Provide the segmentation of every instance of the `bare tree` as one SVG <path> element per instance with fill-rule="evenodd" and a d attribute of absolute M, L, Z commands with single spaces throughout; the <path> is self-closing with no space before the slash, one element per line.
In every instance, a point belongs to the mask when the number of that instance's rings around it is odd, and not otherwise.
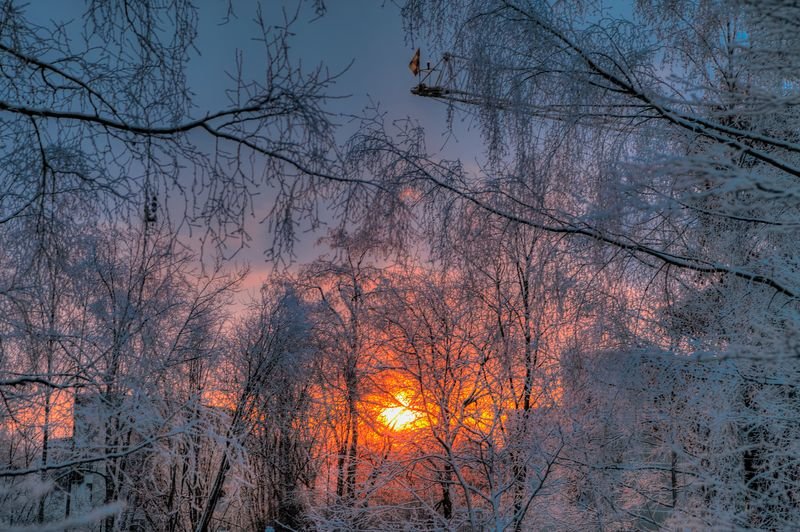
<path fill-rule="evenodd" d="M 231 57 L 229 102 L 217 110 L 197 108 L 187 78 L 187 66 L 194 58 L 198 15 L 196 6 L 187 0 L 165 3 L 92 0 L 72 22 L 53 21 L 49 26 L 38 26 L 27 17 L 26 7 L 11 0 L 3 0 L 0 45 L 5 75 L 0 83 L 0 101 L 3 172 L 0 221 L 33 214 L 46 194 L 80 194 L 92 198 L 105 218 L 125 217 L 137 221 L 142 216 L 171 216 L 176 227 L 186 222 L 217 246 L 231 238 L 243 246 L 250 239 L 245 222 L 254 214 L 253 197 L 268 187 L 277 194 L 269 216 L 274 233 L 274 251 L 286 250 L 295 239 L 295 225 L 306 216 L 315 224 L 316 200 L 331 197 L 337 184 L 350 181 L 336 169 L 332 126 L 324 109 L 326 92 L 337 78 L 321 67 L 303 73 L 289 55 L 288 30 L 301 11 L 284 15 L 284 20 L 267 20 L 260 10 L 256 13 L 253 36 L 263 45 L 264 71 L 252 79 L 244 72 L 240 58 Z M 183 200 L 183 209 L 165 209 L 166 201 Z M 69 162 L 79 158 L 80 166 Z"/>

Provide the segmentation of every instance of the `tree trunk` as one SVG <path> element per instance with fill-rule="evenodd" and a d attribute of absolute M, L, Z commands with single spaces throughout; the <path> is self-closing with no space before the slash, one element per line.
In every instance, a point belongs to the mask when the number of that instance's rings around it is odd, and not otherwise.
<path fill-rule="evenodd" d="M 226 448 L 216 474 L 213 485 L 199 522 L 196 529 L 197 532 L 207 532 L 211 520 L 216 507 L 222 495 L 222 490 L 229 467 L 228 454 L 230 444 L 226 444 Z"/>

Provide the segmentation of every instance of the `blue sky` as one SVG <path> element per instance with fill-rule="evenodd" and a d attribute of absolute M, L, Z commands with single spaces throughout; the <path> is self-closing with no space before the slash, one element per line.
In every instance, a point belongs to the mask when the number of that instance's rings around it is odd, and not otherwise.
<path fill-rule="evenodd" d="M 366 106 L 378 103 L 390 120 L 410 117 L 421 122 L 427 131 L 429 150 L 451 158 L 460 157 L 468 164 L 480 156 L 481 151 L 478 132 L 469 130 L 461 123 L 455 123 L 455 137 L 446 134 L 446 106 L 439 102 L 410 95 L 410 89 L 416 81 L 407 66 L 417 46 L 423 46 L 423 60 L 427 60 L 423 43 L 411 43 L 403 31 L 399 8 L 392 3 L 379 0 L 327 0 L 325 16 L 317 17 L 310 2 L 301 2 L 297 19 L 291 28 L 294 35 L 289 42 L 291 56 L 308 71 L 323 63 L 332 74 L 344 71 L 331 91 L 331 95 L 347 97 L 330 102 L 329 111 L 346 115 L 358 115 Z M 237 0 L 233 2 L 235 17 L 228 17 L 228 2 L 221 0 L 199 0 L 198 54 L 191 60 L 188 75 L 191 88 L 196 93 L 197 115 L 226 106 L 225 91 L 232 83 L 224 73 L 233 70 L 237 49 L 243 54 L 245 71 L 257 76 L 263 75 L 264 54 L 260 44 L 253 39 L 259 34 L 254 18 L 259 3 L 268 22 L 282 26 L 285 17 L 296 14 L 298 2 L 294 0 Z M 78 29 L 85 7 L 83 0 L 36 0 L 27 5 L 27 15 L 44 26 L 51 20 L 62 21 L 72 19 Z M 252 247 L 239 255 L 239 260 L 249 262 L 260 278 L 270 267 L 264 260 L 263 252 L 267 244 L 266 228 L 251 226 Z M 319 252 L 313 245 L 322 234 L 306 235 L 297 247 L 299 261 L 311 261 Z M 343 124 L 341 140 L 352 131 L 345 116 L 335 120 Z M 255 278 L 249 285 L 257 285 Z"/>
<path fill-rule="evenodd" d="M 294 35 L 290 41 L 290 54 L 308 70 L 322 63 L 333 73 L 344 72 L 331 91 L 331 95 L 347 97 L 330 102 L 329 110 L 346 115 L 359 115 L 366 105 L 378 103 L 390 120 L 410 117 L 421 122 L 427 131 L 429 149 L 451 158 L 459 157 L 468 162 L 480 155 L 479 133 L 457 123 L 455 137 L 446 134 L 446 106 L 440 102 L 413 96 L 409 89 L 417 82 L 407 66 L 419 43 L 410 43 L 403 30 L 400 12 L 395 5 L 374 0 L 336 0 L 326 2 L 327 10 L 324 16 L 316 17 L 310 2 L 303 4 L 292 30 Z M 253 21 L 254 5 L 244 2 L 236 3 L 236 17 L 220 25 L 226 14 L 225 2 L 201 2 L 199 43 L 200 56 L 191 63 L 190 84 L 198 90 L 198 104 L 212 108 L 224 102 L 225 80 L 223 76 L 208 76 L 213 72 L 222 72 L 230 67 L 236 48 L 242 49 L 245 62 L 256 74 L 262 66 L 258 62 L 264 58 L 258 44 L 241 36 L 255 34 L 256 27 Z M 294 16 L 297 4 L 291 1 L 261 3 L 266 19 L 281 23 L 285 12 Z M 258 238 L 265 233 L 255 230 L 251 232 L 255 239 L 251 248 L 240 254 L 257 271 L 266 271 L 271 267 L 265 263 Z M 312 261 L 321 250 L 313 245 L 323 233 L 307 234 L 296 247 L 299 261 Z M 341 138 L 352 132 L 344 116 L 337 120 L 343 124 Z"/>
<path fill-rule="evenodd" d="M 443 146 L 446 114 L 445 106 L 439 102 L 423 99 L 409 94 L 416 81 L 407 66 L 418 44 L 409 42 L 403 30 L 399 9 L 394 4 L 373 0 L 328 0 L 326 15 L 317 18 L 310 2 L 303 3 L 298 17 L 292 28 L 294 35 L 290 42 L 290 53 L 308 70 L 322 63 L 333 73 L 344 72 L 331 92 L 334 96 L 347 96 L 347 98 L 331 102 L 330 111 L 358 115 L 370 101 L 379 102 L 390 118 L 403 118 L 409 116 L 421 121 L 430 132 L 431 148 L 437 150 Z M 224 22 L 227 2 L 207 0 L 200 2 L 200 29 L 198 43 L 200 55 L 191 62 L 190 83 L 198 92 L 198 103 L 212 108 L 224 102 L 225 76 L 209 75 L 230 69 L 236 48 L 242 50 L 246 64 L 257 74 L 262 59 L 259 45 L 250 39 L 257 29 L 253 21 L 256 2 L 235 2 L 236 18 Z M 266 18 L 280 24 L 284 18 L 283 10 L 294 15 L 297 3 L 290 0 L 260 2 Z M 460 152 L 448 143 L 445 149 L 450 155 Z"/>

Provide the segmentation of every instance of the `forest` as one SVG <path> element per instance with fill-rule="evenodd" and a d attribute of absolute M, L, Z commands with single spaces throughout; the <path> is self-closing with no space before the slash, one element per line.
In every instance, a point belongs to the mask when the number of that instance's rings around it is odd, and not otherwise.
<path fill-rule="evenodd" d="M 193 0 L 84 0 L 70 20 L 38 16 L 36 1 L 0 0 L 0 529 L 12 531 L 373 531 L 798 530 L 800 520 L 800 4 L 779 0 L 403 0 L 383 3 L 404 26 L 409 52 L 408 90 L 446 113 L 437 134 L 471 124 L 483 148 L 472 160 L 444 156 L 416 116 L 393 116 L 368 103 L 356 117 L 336 114 L 340 73 L 295 58 L 292 43 L 307 18 L 327 18 L 340 4 L 333 0 L 285 0 L 277 12 L 265 2 L 225 2 L 230 16 L 250 20 L 247 50 L 258 49 L 257 73 L 236 55 L 227 71 L 207 74 L 226 83 L 227 101 L 201 102 L 188 70 L 201 42 L 214 42 L 197 21 L 209 4 Z M 248 292 L 254 274 L 236 253 L 251 246 L 265 253 L 270 275 Z M 312 230 L 321 235 L 316 259 L 299 261 L 295 251 Z"/>

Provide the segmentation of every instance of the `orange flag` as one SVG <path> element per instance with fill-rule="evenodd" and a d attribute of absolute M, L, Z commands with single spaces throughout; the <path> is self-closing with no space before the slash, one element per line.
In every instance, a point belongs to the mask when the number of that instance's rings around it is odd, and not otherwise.
<path fill-rule="evenodd" d="M 418 48 L 415 53 L 410 63 L 409 62 L 409 67 L 414 76 L 418 75 L 420 71 L 420 49 Z"/>

